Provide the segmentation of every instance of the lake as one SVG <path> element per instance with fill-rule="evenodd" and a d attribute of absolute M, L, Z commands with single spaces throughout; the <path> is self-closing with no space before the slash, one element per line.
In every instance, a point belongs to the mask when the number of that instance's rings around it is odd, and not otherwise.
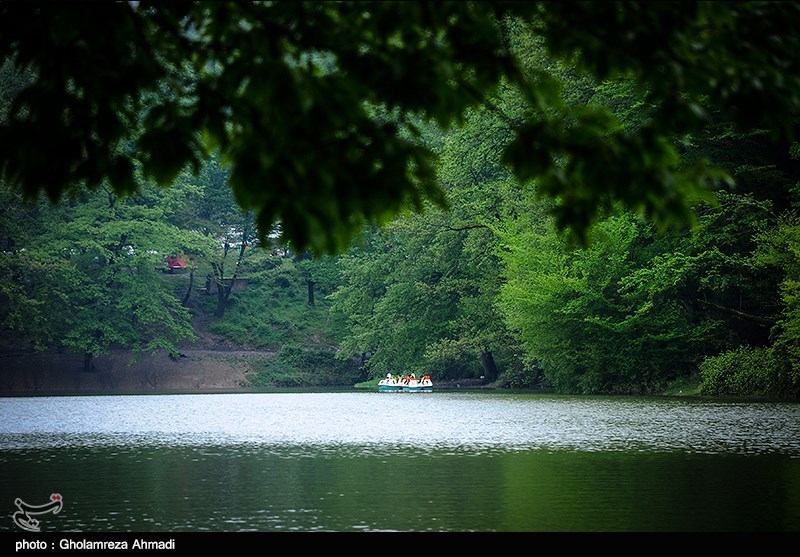
<path fill-rule="evenodd" d="M 20 531 L 13 518 L 17 498 L 30 506 L 47 504 L 55 492 L 62 496 L 62 512 L 37 515 L 41 532 L 694 532 L 800 532 L 800 404 L 661 397 L 577 397 L 508 392 L 465 391 L 421 393 L 336 392 L 22 397 L 0 397 L 0 502 L 8 518 L 0 520 L 0 531 Z"/>

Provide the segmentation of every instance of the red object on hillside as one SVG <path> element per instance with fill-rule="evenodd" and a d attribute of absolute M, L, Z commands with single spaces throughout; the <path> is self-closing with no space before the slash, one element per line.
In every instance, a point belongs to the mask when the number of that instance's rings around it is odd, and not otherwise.
<path fill-rule="evenodd" d="M 165 264 L 169 272 L 177 272 L 185 270 L 189 266 L 187 262 L 183 259 L 183 256 L 175 255 L 171 255 L 166 257 Z"/>

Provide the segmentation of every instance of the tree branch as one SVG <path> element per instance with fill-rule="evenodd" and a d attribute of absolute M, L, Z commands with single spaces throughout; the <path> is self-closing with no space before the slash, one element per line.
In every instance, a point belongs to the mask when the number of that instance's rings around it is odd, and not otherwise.
<path fill-rule="evenodd" d="M 776 319 L 774 318 L 755 315 L 744 312 L 723 306 L 698 298 L 697 301 L 703 305 L 712 307 L 719 310 L 732 315 L 766 325 L 776 325 Z"/>
<path fill-rule="evenodd" d="M 451 231 L 462 231 L 474 229 L 478 229 L 482 228 L 485 229 L 489 229 L 488 225 L 478 224 L 473 225 L 469 225 L 461 227 L 457 227 L 445 226 L 444 229 Z"/>

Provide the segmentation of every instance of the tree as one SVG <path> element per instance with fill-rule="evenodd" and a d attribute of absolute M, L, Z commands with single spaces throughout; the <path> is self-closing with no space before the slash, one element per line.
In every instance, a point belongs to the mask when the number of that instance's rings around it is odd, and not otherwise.
<path fill-rule="evenodd" d="M 179 187 L 166 190 L 142 186 L 136 195 L 120 199 L 109 189 L 84 194 L 82 198 L 55 207 L 45 203 L 27 204 L 21 199 L 6 198 L 15 213 L 2 215 L 0 226 L 15 248 L 5 252 L 0 261 L 0 290 L 10 301 L 3 325 L 30 342 L 37 349 L 57 347 L 76 351 L 84 355 L 85 370 L 93 370 L 93 358 L 115 347 L 128 349 L 134 352 L 164 350 L 175 356 L 179 341 L 194 338 L 189 315 L 162 276 L 164 257 L 169 254 L 204 250 L 205 239 L 200 235 L 168 225 L 165 216 L 175 204 L 174 197 L 186 193 Z"/>
<path fill-rule="evenodd" d="M 752 367 L 760 373 L 755 380 L 750 380 L 745 384 L 752 389 L 745 394 L 755 394 L 795 398 L 800 396 L 800 268 L 797 255 L 800 244 L 800 225 L 796 212 L 787 212 L 782 214 L 775 227 L 762 231 L 757 237 L 758 247 L 753 257 L 755 269 L 766 272 L 778 270 L 780 283 L 778 288 L 781 304 L 777 318 L 772 329 L 773 344 L 766 349 L 752 354 L 757 363 Z M 717 394 L 739 394 L 726 389 Z M 741 376 L 741 372 L 735 371 L 729 375 Z M 722 361 L 726 354 L 720 356 Z"/>
<path fill-rule="evenodd" d="M 522 183 L 536 179 L 540 193 L 556 201 L 551 209 L 560 228 L 571 227 L 581 239 L 592 224 L 618 201 L 663 225 L 692 220 L 693 196 L 726 181 L 727 176 L 700 160 L 690 166 L 680 164 L 677 147 L 687 134 L 700 131 L 714 113 L 742 129 L 757 127 L 787 140 L 796 137 L 796 115 L 800 106 L 799 4 L 792 2 L 335 2 L 140 2 L 46 4 L 7 2 L 0 4 L 0 58 L 35 76 L 32 85 L 21 90 L 0 129 L 0 163 L 4 180 L 31 198 L 44 191 L 55 202 L 75 187 L 98 188 L 106 178 L 117 194 L 135 191 L 134 161 L 140 161 L 145 175 L 167 186 L 188 164 L 197 172 L 206 153 L 218 148 L 231 166 L 231 186 L 242 209 L 255 213 L 262 241 L 280 221 L 283 237 L 299 251 L 328 252 L 347 248 L 350 239 L 368 223 L 383 222 L 404 209 L 420 210 L 426 201 L 444 206 L 446 198 L 436 182 L 433 152 L 405 134 L 418 131 L 415 117 L 433 121 L 444 128 L 459 122 L 467 109 L 484 104 L 504 78 L 522 92 L 530 109 L 516 125 L 504 159 Z M 569 60 L 600 81 L 628 75 L 645 93 L 651 117 L 634 132 L 624 130 L 602 107 L 567 105 L 560 94 L 560 80 L 544 71 L 524 67 L 511 39 L 519 26 L 530 30 L 553 57 Z"/>
<path fill-rule="evenodd" d="M 594 240 L 586 250 L 572 251 L 555 233 L 546 216 L 559 213 L 537 202 L 548 182 L 539 180 L 515 202 L 516 210 L 508 212 L 499 227 L 506 280 L 499 301 L 510 327 L 518 333 L 530 374 L 541 373 L 560 390 L 567 392 L 647 392 L 663 388 L 670 380 L 691 375 L 704 356 L 744 344 L 765 345 L 777 313 L 776 274 L 759 272 L 751 260 L 757 234 L 774 220 L 773 208 L 787 205 L 787 183 L 794 173 L 781 149 L 761 129 L 742 133 L 703 103 L 698 107 L 714 115 L 702 129 L 683 137 L 675 154 L 676 169 L 682 172 L 707 159 L 736 179 L 717 192 L 715 205 L 692 199 L 695 227 L 691 235 L 672 230 L 661 236 L 618 203 L 608 205 L 609 216 L 586 230 Z M 659 109 L 630 77 L 596 82 L 577 73 L 567 65 L 553 64 L 534 47 L 525 47 L 533 70 L 545 68 L 548 76 L 557 76 L 566 86 L 562 94 L 566 106 L 586 105 L 605 112 L 619 137 L 632 137 L 650 126 Z M 619 178 L 622 187 L 629 185 L 623 171 Z M 531 38 L 527 34 L 515 35 L 518 42 Z"/>
<path fill-rule="evenodd" d="M 338 285 L 338 269 L 336 257 L 327 256 L 314 258 L 311 253 L 307 252 L 298 255 L 294 258 L 297 269 L 305 282 L 307 290 L 307 301 L 308 305 L 314 307 L 317 293 L 320 292 L 324 295 L 328 295 L 334 292 Z"/>
<path fill-rule="evenodd" d="M 204 263 L 207 271 L 207 287 L 213 290 L 217 295 L 216 317 L 223 317 L 235 284 L 240 275 L 246 255 L 259 245 L 253 215 L 244 211 L 236 204 L 229 185 L 230 173 L 220 162 L 218 155 L 213 154 L 205 160 L 196 176 L 184 170 L 175 183 L 190 192 L 186 203 L 176 209 L 177 213 L 171 217 L 174 224 L 185 229 L 200 231 L 208 240 L 209 249 L 201 253 L 192 254 Z"/>
<path fill-rule="evenodd" d="M 453 171 L 446 174 L 454 179 L 447 187 L 450 211 L 430 209 L 423 213 L 396 219 L 382 229 L 366 236 L 363 245 L 358 244 L 340 259 L 343 284 L 335 294 L 333 310 L 345 314 L 348 322 L 340 353 L 342 357 L 365 356 L 367 367 L 377 376 L 400 370 L 421 373 L 434 369 L 437 378 L 483 376 L 486 382 L 494 382 L 505 369 L 514 365 L 516 344 L 495 307 L 495 299 L 499 292 L 501 279 L 499 260 L 495 253 L 496 238 L 490 224 L 497 219 L 505 192 L 491 177 L 475 180 L 472 176 L 490 176 L 490 169 L 467 165 L 453 165 L 467 170 L 461 175 Z M 444 157 L 458 159 L 459 149 L 444 152 Z"/>

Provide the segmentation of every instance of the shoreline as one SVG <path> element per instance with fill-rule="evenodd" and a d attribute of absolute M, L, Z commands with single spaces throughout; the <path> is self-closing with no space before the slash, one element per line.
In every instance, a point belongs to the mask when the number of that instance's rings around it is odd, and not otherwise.
<path fill-rule="evenodd" d="M 363 391 L 371 390 L 371 386 L 335 385 L 300 387 L 255 387 L 249 381 L 260 363 L 275 357 L 276 352 L 267 350 L 245 350 L 238 347 L 216 349 L 182 348 L 180 357 L 173 360 L 166 351 L 138 354 L 123 350 L 113 351 L 95 358 L 93 371 L 85 371 L 82 356 L 70 353 L 42 352 L 0 351 L 0 396 L 77 396 L 163 394 L 218 394 L 323 390 Z M 467 378 L 436 382 L 435 387 L 442 390 L 502 390 L 483 383 L 480 379 Z"/>
<path fill-rule="evenodd" d="M 172 359 L 165 350 L 150 354 L 135 354 L 129 351 L 112 351 L 93 359 L 93 371 L 85 371 L 83 357 L 75 354 L 53 352 L 19 353 L 0 353 L 0 395 L 51 393 L 102 393 L 106 394 L 191 391 L 217 392 L 224 390 L 238 390 L 249 385 L 248 375 L 261 359 L 275 357 L 267 352 L 247 352 L 239 350 L 200 350 L 184 349 L 179 358 Z"/>
<path fill-rule="evenodd" d="M 372 384 L 289 387 L 256 387 L 249 382 L 257 367 L 265 361 L 275 357 L 276 352 L 268 350 L 248 350 L 241 347 L 206 347 L 182 347 L 180 358 L 172 359 L 166 351 L 137 354 L 124 350 L 113 351 L 95 358 L 95 371 L 84 371 L 82 356 L 68 353 L 0 350 L 0 397 L 136 395 L 151 394 L 244 394 L 252 393 L 329 391 L 333 390 L 367 392 L 372 390 Z M 498 383 L 488 384 L 477 378 L 434 381 L 434 389 L 439 392 L 478 391 L 514 391 Z M 720 398 L 703 396 L 696 385 L 683 384 L 664 392 L 630 396 L 655 396 L 697 398 Z M 554 395 L 552 390 L 535 389 L 522 391 Z M 746 400 L 773 400 L 756 397 L 729 397 Z M 377 392 L 377 379 L 374 387 Z"/>

